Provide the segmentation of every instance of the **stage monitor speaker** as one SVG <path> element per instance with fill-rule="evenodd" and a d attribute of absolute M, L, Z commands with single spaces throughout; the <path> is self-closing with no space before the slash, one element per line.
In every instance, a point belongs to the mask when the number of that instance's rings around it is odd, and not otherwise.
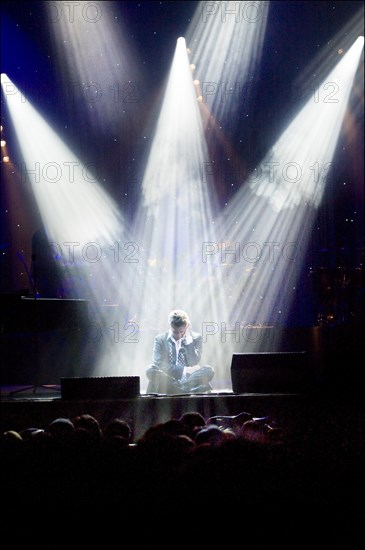
<path fill-rule="evenodd" d="M 307 355 L 305 351 L 293 352 L 269 352 L 247 353 L 236 353 L 232 355 L 231 370 L 232 389 L 234 393 L 302 393 L 307 391 L 310 387 L 310 376 Z"/>
<path fill-rule="evenodd" d="M 138 397 L 140 394 L 140 377 L 134 376 L 128 377 L 95 377 L 83 378 L 79 377 L 69 378 L 61 378 L 61 397 L 68 400 L 81 399 L 79 400 L 108 399 L 122 399 Z"/>

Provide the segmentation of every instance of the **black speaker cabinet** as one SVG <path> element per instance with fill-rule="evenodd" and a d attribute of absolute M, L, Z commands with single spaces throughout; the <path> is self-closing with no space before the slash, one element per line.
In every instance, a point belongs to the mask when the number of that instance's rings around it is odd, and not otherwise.
<path fill-rule="evenodd" d="M 79 399 L 84 399 L 88 400 L 97 399 L 120 399 L 136 397 L 140 395 L 140 377 L 103 377 L 75 378 L 61 378 L 61 397 L 68 400 Z"/>
<path fill-rule="evenodd" d="M 247 353 L 236 353 L 232 355 L 231 372 L 232 388 L 234 393 L 303 393 L 309 389 L 311 380 L 309 370 L 307 355 L 305 351 L 295 351 L 291 352 L 269 352 Z"/>

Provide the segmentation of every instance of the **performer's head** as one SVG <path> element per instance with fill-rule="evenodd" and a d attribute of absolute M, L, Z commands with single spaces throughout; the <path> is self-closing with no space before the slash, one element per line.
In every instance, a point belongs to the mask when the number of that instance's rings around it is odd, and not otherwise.
<path fill-rule="evenodd" d="M 173 337 L 177 340 L 183 338 L 190 323 L 188 315 L 185 311 L 177 309 L 171 311 L 169 315 L 169 322 L 171 329 Z"/>

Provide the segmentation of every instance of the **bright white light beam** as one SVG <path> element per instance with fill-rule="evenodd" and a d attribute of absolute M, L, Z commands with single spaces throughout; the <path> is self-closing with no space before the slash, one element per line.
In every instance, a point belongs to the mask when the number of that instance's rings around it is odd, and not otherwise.
<path fill-rule="evenodd" d="M 213 233 L 210 223 L 212 218 L 211 211 L 215 199 L 213 190 L 207 189 L 202 177 L 203 162 L 206 157 L 204 134 L 195 92 L 185 40 L 181 36 L 178 40 L 161 108 L 142 183 L 143 196 L 134 232 L 138 241 L 144 245 L 141 267 L 143 271 L 143 285 L 137 282 L 131 298 L 146 335 L 146 340 L 137 348 L 138 360 L 148 366 L 152 359 L 153 338 L 157 331 L 165 331 L 169 312 L 175 307 L 188 311 L 194 330 L 201 331 L 204 323 L 224 314 L 224 304 L 220 304 L 209 281 L 211 275 L 209 266 L 202 262 L 201 245 L 204 240 L 211 240 Z M 213 356 L 215 365 L 219 369 L 216 356 L 207 347 L 203 360 L 206 364 Z"/>
<path fill-rule="evenodd" d="M 103 132 L 111 133 L 120 130 L 120 124 L 127 116 L 137 116 L 140 99 L 140 78 L 135 53 L 125 39 L 127 32 L 124 27 L 124 23 L 111 2 L 72 2 L 55 1 L 46 3 L 49 26 L 55 37 L 54 42 L 57 62 L 59 67 L 59 73 L 62 77 L 61 85 L 65 88 L 65 94 L 68 99 L 66 108 L 71 106 L 77 111 L 79 106 L 84 107 L 90 118 L 90 122 Z"/>
<path fill-rule="evenodd" d="M 324 94 L 318 103 L 311 98 L 287 128 L 242 188 L 222 214 L 216 231 L 220 238 L 220 246 L 212 242 L 207 252 L 207 261 L 220 265 L 227 272 L 226 283 L 219 299 L 228 301 L 232 328 L 236 322 L 260 326 L 271 325 L 284 326 L 293 301 L 302 290 L 298 287 L 299 277 L 307 251 L 308 243 L 316 213 L 322 199 L 327 177 L 330 172 L 336 146 L 343 122 L 347 104 L 363 47 L 363 37 L 360 37 L 322 83 Z M 257 341 L 240 339 L 241 349 L 259 350 L 263 343 L 258 334 Z M 226 347 L 227 358 L 237 343 L 232 335 Z M 331 101 L 326 100 L 331 90 Z"/>
<path fill-rule="evenodd" d="M 270 2 L 249 2 L 245 1 L 209 2 L 199 2 L 192 22 L 186 34 L 186 39 L 191 55 L 192 65 L 196 68 L 197 90 L 202 104 L 207 106 L 212 116 L 221 123 L 229 120 L 231 124 L 235 123 L 234 115 L 238 112 L 242 117 L 242 104 L 249 113 L 250 101 L 256 85 L 255 79 L 260 63 L 268 16 Z"/>
<path fill-rule="evenodd" d="M 2 89 L 15 130 L 24 162 L 20 170 L 24 181 L 29 182 L 36 199 L 48 239 L 58 254 L 64 277 L 71 286 L 72 297 L 89 299 L 91 307 L 90 329 L 84 337 L 84 343 L 93 347 L 92 359 L 99 355 L 106 360 L 98 364 L 99 374 L 130 375 L 134 365 L 127 360 L 121 364 L 107 362 L 103 350 L 120 346 L 120 341 L 129 334 L 138 332 L 138 327 L 132 324 L 125 327 L 128 317 L 126 306 L 129 298 L 138 263 L 139 246 L 132 238 L 114 201 L 106 194 L 89 166 L 83 164 L 59 137 L 6 75 L 2 75 Z M 119 307 L 114 311 L 115 317 L 104 306 L 115 305 Z"/>

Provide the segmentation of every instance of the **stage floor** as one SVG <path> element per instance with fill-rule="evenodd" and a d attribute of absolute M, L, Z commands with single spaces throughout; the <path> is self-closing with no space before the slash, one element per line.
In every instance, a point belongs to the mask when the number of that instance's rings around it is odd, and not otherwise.
<path fill-rule="evenodd" d="M 349 425 L 361 435 L 364 417 L 364 408 L 361 396 L 346 392 L 326 393 L 317 392 L 305 394 L 273 393 L 255 393 L 236 394 L 231 391 L 213 392 L 209 394 L 157 395 L 140 394 L 136 397 L 125 399 L 62 399 L 61 386 L 53 385 L 35 387 L 31 386 L 1 386 L 1 432 L 9 430 L 21 431 L 31 427 L 45 429 L 50 422 L 57 418 L 72 418 L 86 413 L 95 417 L 103 428 L 114 418 L 121 418 L 128 422 L 132 429 L 135 442 L 151 427 L 159 423 L 179 418 L 183 413 L 197 411 L 207 420 L 216 416 L 233 416 L 246 412 L 255 417 L 268 417 L 290 432 L 303 432 L 320 427 L 337 426 L 347 431 Z"/>

